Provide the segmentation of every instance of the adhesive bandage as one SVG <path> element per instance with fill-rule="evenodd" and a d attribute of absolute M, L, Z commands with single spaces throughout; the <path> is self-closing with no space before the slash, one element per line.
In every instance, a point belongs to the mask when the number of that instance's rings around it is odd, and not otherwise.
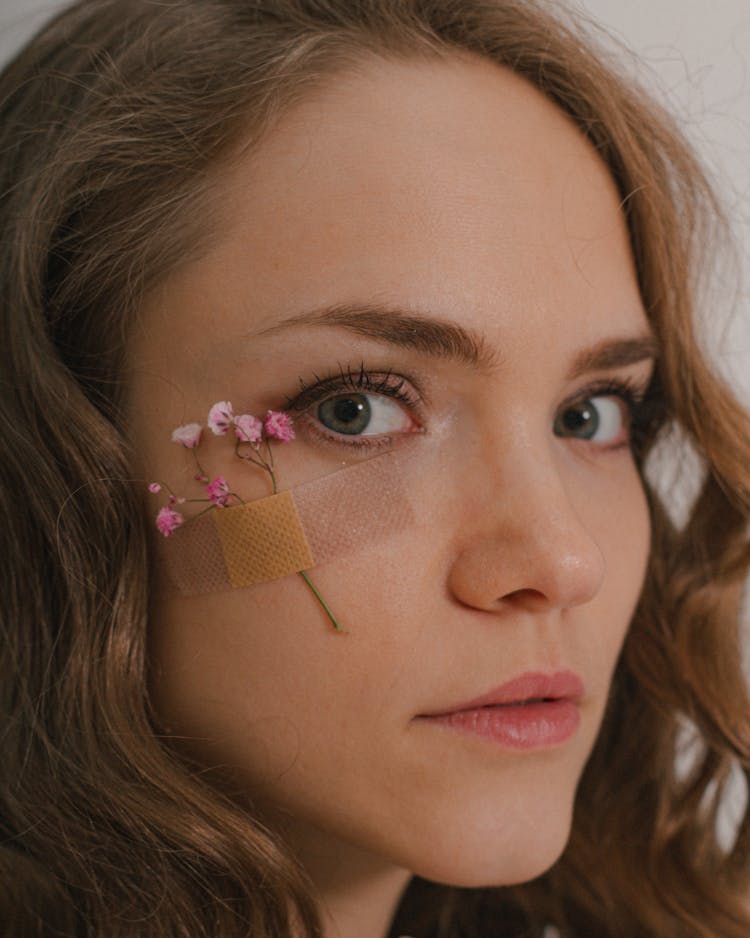
<path fill-rule="evenodd" d="M 186 524 L 158 546 L 157 556 L 168 590 L 187 596 L 242 588 L 307 570 L 357 549 L 358 545 L 407 527 L 415 517 L 404 479 L 405 464 L 411 457 L 391 451 L 274 495 L 238 506 L 214 509 Z"/>

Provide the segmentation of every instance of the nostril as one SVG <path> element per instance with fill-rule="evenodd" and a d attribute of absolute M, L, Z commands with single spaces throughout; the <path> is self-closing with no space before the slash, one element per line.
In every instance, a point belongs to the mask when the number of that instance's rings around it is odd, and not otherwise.
<path fill-rule="evenodd" d="M 588 603 L 600 590 L 605 574 L 604 558 L 598 545 L 581 527 L 574 529 L 568 524 L 555 523 L 547 516 L 544 524 L 522 524 L 523 519 L 498 519 L 492 529 L 485 529 L 463 543 L 452 561 L 447 585 L 453 596 L 467 606 L 497 613 L 512 610 L 542 613 L 551 609 L 564 609 Z"/>
<path fill-rule="evenodd" d="M 534 608 L 548 605 L 548 600 L 544 593 L 538 590 L 529 588 L 525 588 L 510 592 L 501 599 L 509 602 L 524 605 L 530 608 Z"/>

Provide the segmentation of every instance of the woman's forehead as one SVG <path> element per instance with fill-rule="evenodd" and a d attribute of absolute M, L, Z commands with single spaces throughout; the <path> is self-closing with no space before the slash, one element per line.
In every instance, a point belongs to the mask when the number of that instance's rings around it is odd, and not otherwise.
<path fill-rule="evenodd" d="M 385 228 L 389 222 L 439 223 L 442 217 L 458 220 L 469 209 L 476 224 L 493 219 L 492 234 L 521 235 L 532 230 L 533 211 L 544 205 L 544 229 L 556 235 L 555 226 L 564 215 L 570 237 L 589 237 L 617 217 L 620 196 L 602 160 L 570 118 L 536 88 L 506 68 L 477 57 L 456 57 L 455 61 L 417 62 L 375 62 L 368 71 L 336 74 L 315 95 L 283 116 L 257 148 L 226 177 L 225 190 L 238 222 L 244 209 L 285 208 L 284 222 L 359 222 L 366 211 L 376 225 Z"/>
<path fill-rule="evenodd" d="M 431 62 L 373 60 L 356 71 L 339 74 L 310 98 L 282 117 L 261 145 L 234 163 L 218 184 L 216 209 L 221 219 L 220 236 L 204 258 L 180 271 L 173 282 L 181 295 L 203 298 L 200 308 L 237 310 L 236 323 L 227 323 L 223 334 L 231 343 L 235 328 L 247 332 L 248 312 L 259 331 L 298 310 L 379 297 L 455 319 L 483 332 L 521 310 L 546 331 L 576 325 L 590 342 L 614 333 L 643 332 L 645 323 L 618 191 L 605 165 L 571 120 L 537 90 L 510 71 L 476 56 Z M 180 302 L 182 330 L 191 327 Z"/>

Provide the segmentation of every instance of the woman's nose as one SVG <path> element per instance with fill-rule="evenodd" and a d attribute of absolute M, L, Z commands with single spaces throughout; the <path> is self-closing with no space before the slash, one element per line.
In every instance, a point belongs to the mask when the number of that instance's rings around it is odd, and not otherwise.
<path fill-rule="evenodd" d="M 563 609 L 587 603 L 596 596 L 602 585 L 605 573 L 604 557 L 591 531 L 571 500 L 563 481 L 552 466 L 537 464 L 531 472 L 516 471 L 512 480 L 505 478 L 482 489 L 485 494 L 481 498 L 473 491 L 457 537 L 458 550 L 451 565 L 448 581 L 449 590 L 462 604 L 493 612 L 509 606 L 534 611 Z"/>

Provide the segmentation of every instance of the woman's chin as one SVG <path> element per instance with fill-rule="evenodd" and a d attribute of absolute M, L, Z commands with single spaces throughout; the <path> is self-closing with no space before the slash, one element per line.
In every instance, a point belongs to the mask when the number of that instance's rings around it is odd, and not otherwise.
<path fill-rule="evenodd" d="M 450 838 L 443 839 L 438 848 L 424 851 L 423 862 L 411 863 L 412 871 L 421 878 L 434 882 L 465 888 L 476 888 L 508 886 L 530 881 L 544 874 L 559 860 L 568 843 L 571 827 L 570 812 L 562 812 L 554 821 L 547 816 L 541 823 L 530 825 L 525 830 L 499 831 L 492 836 L 472 836 L 470 832 L 463 836 L 456 836 L 451 850 Z"/>
<path fill-rule="evenodd" d="M 447 859 L 442 862 L 430 862 L 413 872 L 421 878 L 435 883 L 464 888 L 480 888 L 510 886 L 531 881 L 544 874 L 558 861 L 566 846 L 566 842 L 558 845 L 550 845 L 548 849 L 541 849 L 535 852 L 525 851 L 516 856 L 507 856 L 488 858 L 484 863 L 481 859 L 470 862 L 455 863 Z"/>

